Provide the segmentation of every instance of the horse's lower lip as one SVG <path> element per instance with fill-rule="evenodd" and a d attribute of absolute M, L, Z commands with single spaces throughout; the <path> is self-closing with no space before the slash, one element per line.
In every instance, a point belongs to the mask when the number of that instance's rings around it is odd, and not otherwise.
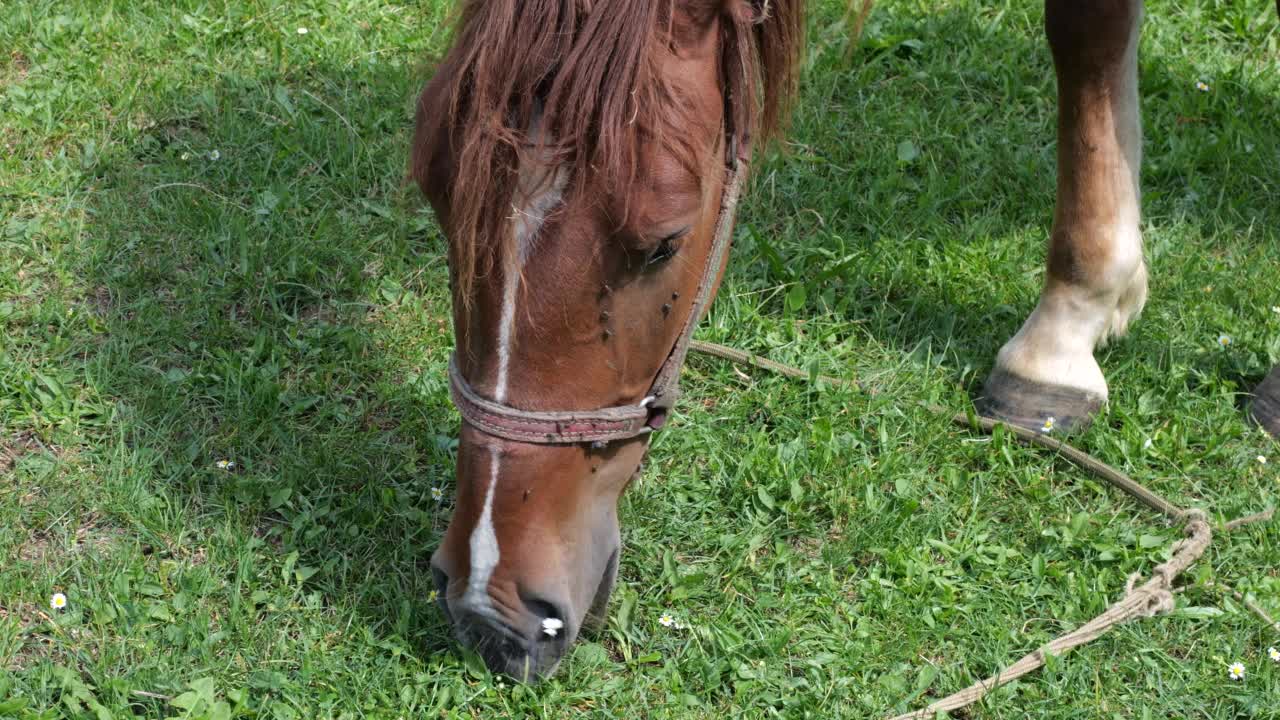
<path fill-rule="evenodd" d="M 512 626 L 502 614 L 449 607 L 448 598 L 449 577 L 432 563 L 431 569 L 437 602 L 460 645 L 478 654 L 491 672 L 506 674 L 521 682 L 537 682 L 552 676 L 584 626 L 599 629 L 605 622 L 608 603 L 614 588 L 621 547 L 615 544 L 605 563 L 586 613 L 581 617 L 573 617 L 577 613 L 564 614 L 548 602 L 546 610 L 540 610 L 537 603 L 522 598 L 529 607 L 510 620 L 520 620 Z M 554 634 L 546 631 L 541 622 L 549 617 L 555 617 L 563 622 Z"/>
<path fill-rule="evenodd" d="M 562 634 L 556 637 L 539 637 L 531 639 L 519 636 L 509 628 L 493 626 L 482 629 L 464 624 L 457 628 L 456 633 L 460 643 L 478 654 L 491 672 L 505 674 L 521 682 L 537 682 L 552 676 L 568 648 L 571 636 Z"/>

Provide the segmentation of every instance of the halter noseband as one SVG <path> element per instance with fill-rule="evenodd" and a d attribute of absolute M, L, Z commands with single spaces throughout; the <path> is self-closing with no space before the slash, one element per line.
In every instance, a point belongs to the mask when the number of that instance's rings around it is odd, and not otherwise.
<path fill-rule="evenodd" d="M 727 144 L 726 161 L 727 177 L 722 195 L 712 246 L 688 317 L 672 349 L 661 366 L 645 398 L 638 404 L 621 405 L 594 410 L 552 411 L 536 411 L 524 410 L 481 397 L 462 376 L 455 353 L 450 359 L 448 368 L 452 400 L 465 421 L 486 434 L 509 440 L 539 444 L 603 443 L 637 437 L 662 428 L 679 394 L 679 375 L 685 360 L 694 330 L 711 301 L 717 277 L 730 244 L 735 212 L 743 180 L 746 161 L 739 153 L 745 151 L 746 144 L 739 145 L 737 136 L 730 132 Z"/>

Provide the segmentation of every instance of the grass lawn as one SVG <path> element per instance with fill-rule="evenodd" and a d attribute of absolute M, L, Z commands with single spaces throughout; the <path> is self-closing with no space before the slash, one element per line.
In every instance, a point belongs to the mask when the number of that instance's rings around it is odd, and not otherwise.
<path fill-rule="evenodd" d="M 839 5 L 826 0 L 811 10 L 803 99 L 785 152 L 763 155 L 742 210 L 730 273 L 700 336 L 829 373 L 855 375 L 884 391 L 875 398 L 734 369 L 704 356 L 691 359 L 675 430 L 657 436 L 643 482 L 623 500 L 625 553 L 609 626 L 579 644 L 556 679 L 536 687 L 512 686 L 456 651 L 430 595 L 429 557 L 448 519 L 457 418 L 446 397 L 445 362 L 451 345 L 442 235 L 404 176 L 413 97 L 447 37 L 445 0 L 7 0 L 0 3 L 0 718 L 566 718 L 880 718 L 959 689 L 1095 615 L 1122 594 L 1126 577 L 1157 565 L 1178 533 L 1143 508 L 1050 454 L 959 430 L 914 405 L 921 398 L 961 409 L 1037 298 L 1053 201 L 1055 88 L 1038 2 L 881 1 L 850 61 Z M 1177 501 L 1225 519 L 1273 505 L 1280 491 L 1280 447 L 1245 422 L 1239 401 L 1280 357 L 1280 32 L 1271 0 L 1151 0 L 1143 37 L 1144 221 L 1153 297 L 1130 337 L 1101 352 L 1112 404 L 1078 444 Z M 1280 665 L 1266 658 L 1280 639 L 1230 597 L 1229 587 L 1280 613 L 1280 522 L 1223 537 L 1188 575 L 1172 615 L 1136 622 L 999 691 L 968 715 L 983 718 L 1280 718 Z M 668 610 L 689 627 L 669 630 L 657 621 Z M 1246 663 L 1245 681 L 1228 680 L 1228 662 Z M 67 609 L 50 611 L 52 593 L 66 593 Z"/>

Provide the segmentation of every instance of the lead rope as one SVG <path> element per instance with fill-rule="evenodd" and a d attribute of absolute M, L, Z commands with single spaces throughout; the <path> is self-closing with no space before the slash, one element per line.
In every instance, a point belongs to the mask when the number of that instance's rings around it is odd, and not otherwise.
<path fill-rule="evenodd" d="M 1139 585 L 1140 574 L 1131 575 L 1126 584 L 1125 595 L 1099 615 L 1070 633 L 1060 636 L 989 677 L 918 710 L 895 716 L 890 720 L 916 720 L 969 706 L 999 687 L 1044 667 L 1048 657 L 1057 655 L 1101 637 L 1113 628 L 1130 620 L 1168 612 L 1174 608 L 1174 580 L 1204 554 L 1212 542 L 1214 531 L 1205 512 L 1199 508 L 1183 509 L 1142 485 L 1124 473 L 1056 438 L 985 417 L 963 413 L 954 414 L 939 405 L 921 402 L 921 406 L 936 414 L 950 415 L 953 424 L 990 433 L 1000 426 L 1025 442 L 1050 449 L 1101 478 L 1172 521 L 1182 524 L 1187 537 L 1174 543 L 1171 548 L 1172 558 L 1154 569 L 1150 578 Z M 689 350 L 794 378 L 809 379 L 811 374 L 801 369 L 714 343 L 692 341 Z M 1219 525 L 1218 531 L 1224 534 L 1243 526 L 1273 519 L 1274 507 L 1263 511 Z M 1262 607 L 1231 591 L 1273 631 L 1280 633 L 1280 626 Z M 874 397 L 876 391 L 853 380 L 820 375 L 816 378 L 831 384 L 855 389 Z"/>

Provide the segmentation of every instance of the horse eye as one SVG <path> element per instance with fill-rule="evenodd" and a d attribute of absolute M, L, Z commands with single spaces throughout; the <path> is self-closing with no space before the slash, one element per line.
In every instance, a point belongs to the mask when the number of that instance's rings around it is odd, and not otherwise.
<path fill-rule="evenodd" d="M 678 252 L 681 240 L 691 229 L 687 227 L 662 238 L 658 244 L 645 260 L 645 267 L 650 268 L 658 266 L 669 260 Z"/>

